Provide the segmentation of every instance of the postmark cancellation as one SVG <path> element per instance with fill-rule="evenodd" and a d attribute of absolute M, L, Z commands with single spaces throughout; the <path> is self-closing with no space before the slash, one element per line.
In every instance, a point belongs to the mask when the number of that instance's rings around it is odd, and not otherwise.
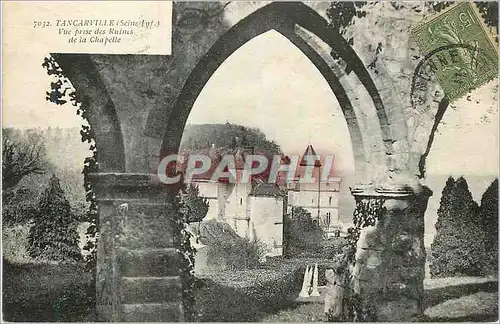
<path fill-rule="evenodd" d="M 461 2 L 436 15 L 430 19 L 412 27 L 411 36 L 416 42 L 425 60 L 429 70 L 433 73 L 444 92 L 450 102 L 458 99 L 470 91 L 479 87 L 498 76 L 498 53 L 497 46 L 490 32 L 485 25 L 474 3 L 468 2 Z"/>

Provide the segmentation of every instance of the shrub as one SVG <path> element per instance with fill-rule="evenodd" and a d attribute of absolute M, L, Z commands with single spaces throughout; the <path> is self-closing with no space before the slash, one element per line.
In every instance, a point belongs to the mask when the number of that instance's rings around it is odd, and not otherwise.
<path fill-rule="evenodd" d="M 480 218 L 485 236 L 484 242 L 485 246 L 485 253 L 486 253 L 483 266 L 483 274 L 498 274 L 498 179 L 497 179 L 491 183 L 491 184 L 484 193 L 481 200 L 480 213 Z"/>
<path fill-rule="evenodd" d="M 348 245 L 348 241 L 347 238 L 343 237 L 338 237 L 336 238 L 330 239 L 326 241 L 325 242 L 322 248 L 321 257 L 327 259 L 333 259 L 339 255 L 345 253 L 345 250 Z"/>
<path fill-rule="evenodd" d="M 442 195 L 440 206 L 438 210 L 438 219 L 435 226 L 437 231 L 431 246 L 430 271 L 432 277 L 461 276 L 476 276 L 481 275 L 484 256 L 484 235 L 479 216 L 479 208 L 477 204 L 473 199 L 465 179 L 461 177 L 455 181 L 451 176 L 447 182 Z"/>
<path fill-rule="evenodd" d="M 32 224 L 29 222 L 23 225 L 19 224 L 12 226 L 4 226 L 2 230 L 2 242 L 3 246 L 2 253 L 4 258 L 8 261 L 15 264 L 31 262 L 32 260 L 27 251 L 29 230 Z"/>
<path fill-rule="evenodd" d="M 34 219 L 34 225 L 31 227 L 29 235 L 29 253 L 34 258 L 45 258 L 56 261 L 81 260 L 81 253 L 78 245 L 79 237 L 76 228 L 77 223 L 74 216 L 71 212 L 71 207 L 63 192 L 58 178 L 54 175 L 50 180 L 49 185 L 43 193 L 38 205 L 38 211 L 37 215 Z"/>
<path fill-rule="evenodd" d="M 267 252 L 265 244 L 256 238 L 251 240 L 248 238 L 243 238 L 239 237 L 232 240 L 217 240 L 207 247 L 207 262 L 208 266 L 219 267 L 225 269 L 236 270 L 256 268 L 259 265 Z"/>

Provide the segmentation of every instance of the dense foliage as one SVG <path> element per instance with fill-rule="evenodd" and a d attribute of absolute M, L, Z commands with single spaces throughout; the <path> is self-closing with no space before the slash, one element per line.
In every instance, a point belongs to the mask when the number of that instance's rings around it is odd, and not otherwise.
<path fill-rule="evenodd" d="M 190 212 L 186 205 L 185 205 L 181 196 L 181 191 L 177 191 L 173 197 L 172 208 L 174 215 L 172 223 L 174 236 L 174 243 L 177 248 L 177 252 L 181 255 L 181 260 L 179 270 L 179 274 L 181 278 L 182 286 L 182 300 L 184 316 L 184 320 L 188 322 L 195 320 L 195 296 L 194 287 L 195 283 L 194 268 L 196 249 L 191 246 L 191 238 L 192 234 L 186 229 L 187 219 Z"/>
<path fill-rule="evenodd" d="M 202 278 L 198 280 L 197 298 L 198 322 L 257 322 L 268 321 L 277 322 L 269 319 L 270 314 L 275 314 L 284 309 L 295 308 L 295 303 L 289 298 L 299 291 L 302 283 L 305 266 L 305 262 L 301 260 L 295 260 L 288 262 L 280 260 L 268 260 L 264 265 L 254 269 L 247 269 L 243 271 L 225 270 L 218 268 L 206 269 Z"/>
<path fill-rule="evenodd" d="M 71 212 L 71 207 L 61 188 L 59 180 L 56 176 L 53 176 L 50 181 L 38 204 L 37 214 L 34 220 L 34 225 L 31 227 L 29 235 L 29 254 L 34 258 L 40 257 L 56 261 L 80 260 L 81 256 L 78 244 L 78 234 L 76 230 L 77 223 L 75 217 Z"/>
<path fill-rule="evenodd" d="M 483 194 L 481 201 L 479 217 L 482 223 L 482 227 L 484 232 L 484 245 L 485 254 L 483 268 L 483 274 L 498 274 L 498 229 L 499 223 L 498 216 L 498 179 L 494 180 Z"/>
<path fill-rule="evenodd" d="M 192 183 L 191 182 L 187 188 L 186 193 L 183 197 L 184 204 L 188 210 L 186 214 L 186 222 L 188 223 L 197 222 L 201 222 L 206 215 L 209 209 L 209 204 L 208 199 L 201 196 L 200 195 L 198 186 Z"/>
<path fill-rule="evenodd" d="M 473 199 L 465 179 L 461 177 L 455 181 L 451 176 L 447 181 L 443 191 L 439 209 L 438 210 L 438 218 L 435 226 L 437 231 L 434 239 L 431 245 L 430 272 L 432 277 L 463 276 L 477 276 L 482 274 L 482 264 L 484 261 L 484 234 L 479 213 L 479 208 L 477 204 Z"/>
<path fill-rule="evenodd" d="M 207 246 L 207 264 L 210 266 L 225 269 L 235 270 L 250 269 L 258 267 L 261 263 L 267 251 L 266 245 L 257 238 L 250 239 L 248 238 L 237 237 L 230 241 L 226 240 L 218 240 Z"/>
<path fill-rule="evenodd" d="M 36 202 L 31 199 L 27 200 L 26 197 L 36 197 L 39 193 L 31 188 L 16 188 L 15 190 L 11 190 L 8 192 L 2 192 L 3 199 L 2 204 L 2 222 L 3 226 L 11 226 L 21 224 L 25 224 L 35 217 L 36 213 Z"/>

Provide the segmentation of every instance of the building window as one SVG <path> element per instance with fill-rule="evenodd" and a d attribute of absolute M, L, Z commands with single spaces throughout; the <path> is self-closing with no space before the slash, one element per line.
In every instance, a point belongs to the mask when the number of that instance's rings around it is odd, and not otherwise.
<path fill-rule="evenodd" d="M 333 204 L 332 203 L 332 198 L 330 195 L 329 200 L 329 205 Z"/>
<path fill-rule="evenodd" d="M 314 199 L 312 199 L 312 204 L 314 204 Z"/>
<path fill-rule="evenodd" d="M 240 205 L 242 205 L 242 203 L 243 199 L 241 197 L 240 199 Z"/>

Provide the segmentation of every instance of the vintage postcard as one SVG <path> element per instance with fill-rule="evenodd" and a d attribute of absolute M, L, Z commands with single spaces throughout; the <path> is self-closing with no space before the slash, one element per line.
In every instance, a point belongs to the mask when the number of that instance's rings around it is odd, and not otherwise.
<path fill-rule="evenodd" d="M 9 322 L 498 322 L 498 2 L 352 1 L 2 1 L 2 321 Z"/>

